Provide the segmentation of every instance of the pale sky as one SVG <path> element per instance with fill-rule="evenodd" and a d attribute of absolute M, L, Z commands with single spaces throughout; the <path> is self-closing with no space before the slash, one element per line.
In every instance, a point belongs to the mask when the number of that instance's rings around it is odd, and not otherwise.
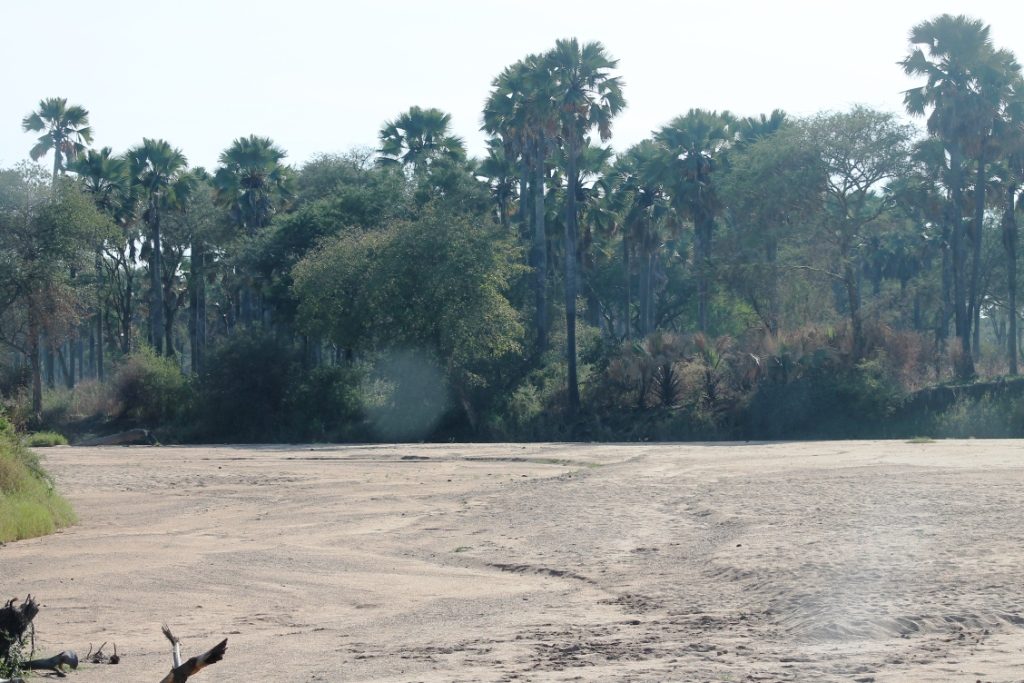
<path fill-rule="evenodd" d="M 440 0 L 342 1 L 89 0 L 85 2 L 2 0 L 0 4 L 0 168 L 25 159 L 34 137 L 21 131 L 21 120 L 43 97 L 62 96 L 89 109 L 95 144 L 121 151 L 147 137 L 163 138 L 182 150 L 193 164 L 214 168 L 218 154 L 235 138 L 253 133 L 271 137 L 288 152 L 288 162 L 299 165 L 314 155 L 376 145 L 380 125 L 411 106 L 438 107 L 452 114 L 455 132 L 466 138 L 471 154 L 481 154 L 480 112 L 494 75 L 525 55 L 547 50 L 562 36 L 601 41 L 618 62 L 629 107 L 614 121 L 612 146 L 621 150 L 690 108 L 727 109 L 746 116 L 781 108 L 798 116 L 860 104 L 902 112 L 902 91 L 913 85 L 896 64 L 908 51 L 907 35 L 914 24 L 942 13 L 964 13 L 991 24 L 994 42 L 1024 58 L 1024 4 L 1010 0 L 767 1 L 659 2 L 640 0 L 579 2 L 530 0 L 503 2 Z"/>

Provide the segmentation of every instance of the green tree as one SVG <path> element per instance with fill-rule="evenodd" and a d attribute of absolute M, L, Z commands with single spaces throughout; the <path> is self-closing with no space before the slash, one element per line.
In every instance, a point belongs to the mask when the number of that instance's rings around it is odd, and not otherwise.
<path fill-rule="evenodd" d="M 241 242 L 250 238 L 269 225 L 273 216 L 284 208 L 292 196 L 291 169 L 281 163 L 287 154 L 268 138 L 251 135 L 237 140 L 219 156 L 220 165 L 213 178 L 218 203 L 226 207 L 229 220 L 236 228 Z M 251 273 L 235 273 L 239 280 L 238 289 L 242 321 L 245 326 L 252 324 L 254 303 L 254 283 Z"/>
<path fill-rule="evenodd" d="M 616 227 L 621 236 L 624 268 L 624 335 L 628 340 L 633 337 L 631 320 L 632 294 L 631 287 L 632 273 L 631 260 L 633 252 L 637 251 L 640 259 L 638 333 L 642 338 L 653 332 L 654 314 L 654 276 L 658 255 L 673 224 L 679 224 L 671 219 L 672 211 L 667 191 L 650 170 L 660 152 L 653 140 L 648 139 L 630 148 L 616 160 L 611 170 L 609 206 L 617 216 Z"/>
<path fill-rule="evenodd" d="M 861 359 L 864 349 L 860 286 L 861 250 L 868 241 L 882 216 L 894 206 L 894 197 L 885 191 L 886 184 L 904 175 L 909 165 L 912 128 L 898 121 L 893 115 L 858 106 L 849 112 L 819 115 L 806 123 L 804 129 L 807 145 L 818 149 L 825 173 L 826 212 L 822 225 L 821 237 L 835 248 L 835 266 L 831 274 L 844 288 L 852 337 L 852 352 L 854 359 Z"/>
<path fill-rule="evenodd" d="M 22 122 L 23 129 L 27 132 L 42 132 L 35 145 L 30 151 L 30 155 L 33 160 L 38 160 L 50 152 L 54 152 L 53 170 L 52 174 L 54 178 L 65 170 L 67 163 L 73 160 L 85 149 L 85 145 L 92 142 L 92 134 L 88 119 L 88 110 L 78 105 L 68 106 L 66 98 L 47 98 L 40 101 L 39 108 L 25 117 Z"/>
<path fill-rule="evenodd" d="M 991 41 L 989 27 L 982 22 L 960 15 L 944 14 L 915 26 L 910 33 L 910 43 L 915 46 L 901 64 L 907 75 L 926 77 L 926 84 L 906 90 L 904 100 L 908 113 L 927 116 L 928 132 L 942 140 L 950 157 L 948 222 L 951 226 L 954 326 L 962 348 L 957 373 L 963 379 L 974 375 L 971 334 L 978 307 L 982 225 L 984 217 L 989 140 L 1014 78 L 1021 70 L 1010 52 L 995 49 Z M 975 199 L 973 226 L 964 221 L 967 206 L 964 199 L 966 160 L 972 156 L 976 164 Z M 968 236 L 971 240 L 974 259 L 969 277 L 967 270 Z"/>
<path fill-rule="evenodd" d="M 114 155 L 110 147 L 105 147 L 99 150 L 90 149 L 69 165 L 69 169 L 77 174 L 86 193 L 90 195 L 98 209 L 124 229 L 131 205 L 128 165 L 125 159 Z M 97 244 L 95 260 L 96 290 L 97 298 L 94 316 L 95 332 L 95 345 L 97 377 L 101 383 L 105 378 L 104 327 L 106 294 L 104 283 L 104 254 L 110 242 L 122 242 L 114 237 Z M 132 297 L 132 273 L 128 272 L 127 302 L 130 310 Z M 134 249 L 134 234 L 130 237 Z M 131 314 L 126 317 L 130 326 Z M 127 336 L 130 340 L 130 327 Z"/>
<path fill-rule="evenodd" d="M 743 134 L 741 143 L 730 154 L 730 162 L 719 181 L 718 195 L 724 207 L 728 260 L 723 264 L 725 273 L 734 291 L 751 306 L 769 336 L 776 337 L 779 333 L 781 308 L 780 287 L 784 267 L 780 262 L 780 253 L 785 243 L 818 218 L 824 195 L 825 170 L 817 149 L 807 141 L 796 127 L 789 125 L 765 134 Z"/>
<path fill-rule="evenodd" d="M 609 57 L 601 43 L 595 42 L 581 44 L 574 38 L 557 40 L 555 48 L 546 55 L 554 85 L 554 104 L 557 112 L 566 167 L 565 185 L 569 190 L 566 196 L 564 282 L 567 333 L 566 354 L 568 369 L 568 411 L 571 416 L 578 412 L 579 402 L 576 338 L 576 327 L 578 210 L 576 191 L 580 183 L 579 164 L 586 137 L 595 127 L 602 142 L 611 138 L 611 121 L 625 106 L 620 77 L 610 75 L 618 62 Z"/>
<path fill-rule="evenodd" d="M 721 113 L 692 108 L 688 113 L 675 119 L 656 133 L 655 138 L 664 149 L 661 166 L 662 179 L 670 189 L 673 203 L 679 213 L 692 221 L 696 237 L 694 258 L 698 289 L 698 324 L 700 331 L 707 332 L 708 326 L 712 248 L 712 238 L 716 219 L 721 209 L 715 179 L 734 134 L 731 129 L 733 118 L 726 112 Z"/>
<path fill-rule="evenodd" d="M 164 318 L 162 264 L 161 215 L 176 205 L 191 183 L 186 177 L 187 159 L 181 151 L 163 140 L 145 138 L 142 144 L 129 150 L 128 157 L 132 187 L 139 197 L 142 207 L 142 217 L 149 229 L 149 240 L 148 247 L 150 282 L 150 339 L 158 354 L 164 354 Z M 173 355 L 173 348 L 166 348 L 166 355 Z"/>
<path fill-rule="evenodd" d="M 386 122 L 380 131 L 379 138 L 381 143 L 379 160 L 381 164 L 403 166 L 412 168 L 414 173 L 424 171 L 434 159 L 443 158 L 463 161 L 466 157 L 464 144 L 460 137 L 451 134 L 451 115 L 436 108 L 424 109 L 415 105 L 393 120 Z"/>
<path fill-rule="evenodd" d="M 42 405 L 40 339 L 45 332 L 48 339 L 57 338 L 77 323 L 79 307 L 87 293 L 71 283 L 71 272 L 85 264 L 90 254 L 89 245 L 97 243 L 112 227 L 110 219 L 99 212 L 88 197 L 73 183 L 63 178 L 48 181 L 30 169 L 0 171 L 0 266 L 0 314 L 14 314 L 24 325 L 4 326 L 3 341 L 24 353 L 29 361 L 32 390 L 32 410 L 38 422 Z"/>
<path fill-rule="evenodd" d="M 518 272 L 517 251 L 499 227 L 484 215 L 463 214 L 434 204 L 413 221 L 395 221 L 372 231 L 348 229 L 296 264 L 294 272 L 300 327 L 311 336 L 328 338 L 341 348 L 366 353 L 389 351 L 415 351 L 435 360 L 467 421 L 475 427 L 482 398 L 506 359 L 521 352 L 522 326 L 506 295 Z"/>
<path fill-rule="evenodd" d="M 549 158 L 558 133 L 558 122 L 553 78 L 549 61 L 540 55 L 531 55 L 505 69 L 492 83 L 492 89 L 484 108 L 484 130 L 501 138 L 506 156 L 519 159 L 519 216 L 523 237 L 531 239 L 530 263 L 534 270 L 533 284 L 535 304 L 534 309 L 535 353 L 540 354 L 547 350 L 550 325 L 548 298 L 548 243 L 545 193 L 548 183 Z"/>

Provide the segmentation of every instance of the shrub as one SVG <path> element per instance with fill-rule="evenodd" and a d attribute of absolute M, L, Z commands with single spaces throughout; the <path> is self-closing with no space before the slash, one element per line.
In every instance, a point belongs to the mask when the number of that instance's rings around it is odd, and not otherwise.
<path fill-rule="evenodd" d="M 32 448 L 39 447 L 48 447 L 60 445 L 67 445 L 69 440 L 61 434 L 53 431 L 42 431 L 28 435 L 25 439 L 25 445 Z"/>
<path fill-rule="evenodd" d="M 115 417 L 153 426 L 169 423 L 182 414 L 190 396 L 189 384 L 177 365 L 172 359 L 159 356 L 149 347 L 142 347 L 122 359 L 113 378 L 111 388 L 112 412 Z"/>
<path fill-rule="evenodd" d="M 289 388 L 299 368 L 297 353 L 269 335 L 247 332 L 233 336 L 216 347 L 210 354 L 203 373 L 199 379 L 200 431 L 203 437 L 218 440 L 226 439 L 244 441 L 272 440 L 287 431 L 287 418 L 284 414 L 285 403 Z"/>
<path fill-rule="evenodd" d="M 362 373 L 358 369 L 349 367 L 326 366 L 315 368 L 310 372 L 297 374 L 298 381 L 288 387 L 285 400 L 285 410 L 289 418 L 292 439 L 309 440 L 341 440 L 361 437 L 361 422 L 363 411 L 363 402 L 361 393 Z"/>

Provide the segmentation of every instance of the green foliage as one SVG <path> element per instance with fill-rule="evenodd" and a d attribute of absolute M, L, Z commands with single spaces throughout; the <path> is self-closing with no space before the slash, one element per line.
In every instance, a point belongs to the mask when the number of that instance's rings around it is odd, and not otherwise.
<path fill-rule="evenodd" d="M 70 505 L 54 491 L 53 483 L 43 469 L 37 457 L 22 444 L 8 421 L 0 416 L 0 543 L 48 534 L 61 527 L 74 523 L 75 517 Z"/>
<path fill-rule="evenodd" d="M 111 382 L 112 413 L 116 418 L 154 427 L 174 422 L 188 406 L 190 394 L 189 382 L 173 359 L 159 356 L 148 346 L 143 346 L 122 359 Z"/>
<path fill-rule="evenodd" d="M 246 333 L 233 336 L 212 351 L 206 371 L 198 378 L 197 412 L 194 432 L 183 435 L 190 439 L 230 440 L 244 442 L 287 440 L 327 440 L 365 438 L 363 416 L 362 371 L 355 367 L 341 366 L 323 366 L 308 370 L 304 369 L 299 354 L 272 335 Z"/>
<path fill-rule="evenodd" d="M 348 230 L 297 265 L 294 272 L 300 324 L 310 334 L 326 337 L 340 347 L 354 351 L 411 351 L 434 358 L 460 405 L 473 405 L 494 379 L 499 366 L 521 353 L 524 330 L 505 294 L 521 269 L 514 261 L 518 251 L 487 217 L 461 214 L 439 205 L 427 207 L 415 221 L 398 221 L 376 231 Z"/>
<path fill-rule="evenodd" d="M 29 447 L 48 447 L 68 444 L 67 438 L 63 435 L 59 433 L 51 431 L 43 431 L 30 434 L 25 438 L 25 444 Z"/>
<path fill-rule="evenodd" d="M 23 639 L 25 636 L 20 639 L 8 638 L 11 642 L 6 657 L 0 658 L 0 678 L 16 678 L 25 673 L 23 666 L 29 659 L 26 655 Z M 0 632 L 0 636 L 11 635 Z"/>

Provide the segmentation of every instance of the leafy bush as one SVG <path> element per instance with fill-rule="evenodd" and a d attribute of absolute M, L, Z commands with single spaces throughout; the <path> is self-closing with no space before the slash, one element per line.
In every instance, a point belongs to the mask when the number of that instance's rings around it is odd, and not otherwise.
<path fill-rule="evenodd" d="M 287 421 L 284 415 L 285 402 L 299 365 L 297 353 L 271 336 L 247 331 L 233 336 L 212 350 L 198 384 L 200 414 L 199 437 L 220 440 L 226 439 L 244 441 L 272 440 L 287 432 Z"/>
<path fill-rule="evenodd" d="M 163 425 L 169 423 L 182 414 L 189 401 L 190 391 L 188 380 L 182 374 L 174 359 L 158 356 L 151 348 L 143 346 L 122 359 L 112 380 L 111 388 L 112 414 L 116 417 L 148 425 Z"/>
<path fill-rule="evenodd" d="M 357 368 L 328 366 L 315 368 L 310 372 L 297 375 L 298 381 L 288 387 L 285 400 L 285 411 L 289 418 L 291 437 L 295 439 L 318 441 L 360 438 L 363 407 L 361 388 L 362 374 Z"/>
<path fill-rule="evenodd" d="M 52 431 L 42 431 L 30 434 L 25 439 L 25 444 L 29 447 L 47 447 L 61 445 L 67 445 L 68 441 L 66 437 L 59 433 Z"/>

